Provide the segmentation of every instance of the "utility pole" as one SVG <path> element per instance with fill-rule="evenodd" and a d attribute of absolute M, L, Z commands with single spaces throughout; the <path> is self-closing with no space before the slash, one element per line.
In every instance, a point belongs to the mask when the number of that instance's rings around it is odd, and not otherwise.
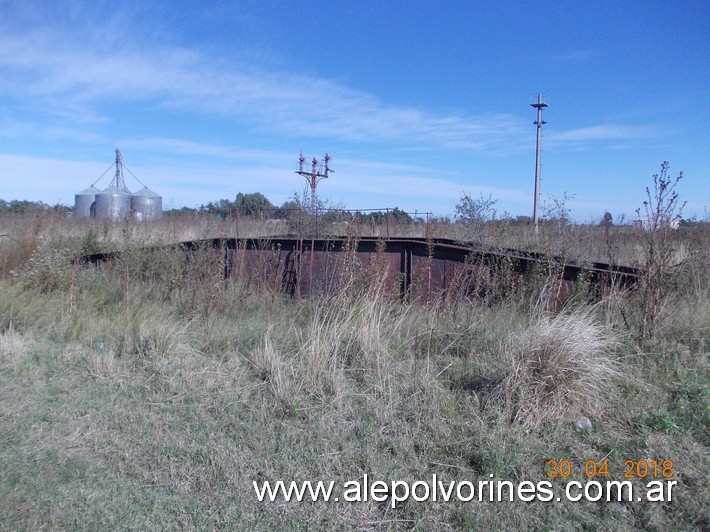
<path fill-rule="evenodd" d="M 334 170 L 328 167 L 331 160 L 331 157 L 326 153 L 324 158 L 321 162 L 315 157 L 312 158 L 310 171 L 304 170 L 304 166 L 306 159 L 301 152 L 298 161 L 298 169 L 295 173 L 305 178 L 309 183 L 311 194 L 311 215 L 317 215 L 316 194 L 316 189 L 318 182 L 329 177 L 328 176 L 329 172 L 334 172 Z"/>
<path fill-rule="evenodd" d="M 542 113 L 543 109 L 549 107 L 547 103 L 544 102 L 543 95 L 544 94 L 538 93 L 536 102 L 529 104 L 533 107 L 537 109 L 537 119 L 534 123 L 537 129 L 536 152 L 535 180 L 534 203 L 533 217 L 536 235 L 538 232 L 538 221 L 539 195 L 541 168 L 541 149 L 542 127 L 546 122 L 542 120 Z"/>

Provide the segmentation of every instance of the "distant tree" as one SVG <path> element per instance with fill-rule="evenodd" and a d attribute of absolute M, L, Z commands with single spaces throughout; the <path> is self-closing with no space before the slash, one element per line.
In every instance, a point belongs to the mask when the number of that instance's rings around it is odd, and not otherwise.
<path fill-rule="evenodd" d="M 243 193 L 238 193 L 233 205 L 238 210 L 240 215 L 253 216 L 262 215 L 265 211 L 274 209 L 273 204 L 262 194 L 258 192 L 245 194 Z"/>
<path fill-rule="evenodd" d="M 550 203 L 545 205 L 543 208 L 543 218 L 549 222 L 556 222 L 560 227 L 572 223 L 571 213 L 571 209 L 567 207 L 567 203 L 574 198 L 574 194 L 568 194 L 566 191 L 561 198 L 555 197 L 551 198 Z"/>
<path fill-rule="evenodd" d="M 23 214 L 33 212 L 38 212 L 50 210 L 50 206 L 40 201 L 39 202 L 35 202 L 27 200 L 12 200 L 8 202 L 4 200 L 0 200 L 0 213 L 17 214 Z"/>
<path fill-rule="evenodd" d="M 490 196 L 486 199 L 481 195 L 478 199 L 474 199 L 469 195 L 464 192 L 455 208 L 455 217 L 456 221 L 469 225 L 482 224 L 495 217 L 495 211 L 492 207 L 498 202 Z"/>
<path fill-rule="evenodd" d="M 212 214 L 216 214 L 220 212 L 219 203 L 211 202 L 210 202 L 206 204 L 202 204 L 199 209 L 199 212 L 204 213 Z"/>
<path fill-rule="evenodd" d="M 279 208 L 274 211 L 274 217 L 280 219 L 286 219 L 290 218 L 295 215 L 301 210 L 301 206 L 297 198 L 293 198 L 285 201 Z"/>
<path fill-rule="evenodd" d="M 600 222 L 600 225 L 604 227 L 609 227 L 613 226 L 613 217 L 611 213 L 607 211 L 608 212 L 605 212 Z"/>
<path fill-rule="evenodd" d="M 531 216 L 523 215 L 519 215 L 515 218 L 514 222 L 517 224 L 522 225 L 530 225 L 533 221 Z"/>
<path fill-rule="evenodd" d="M 397 223 L 404 224 L 410 224 L 414 223 L 413 218 L 407 213 L 403 211 L 396 207 L 389 213 L 391 219 Z"/>
<path fill-rule="evenodd" d="M 379 224 L 384 223 L 386 219 L 386 214 L 382 211 L 372 211 L 363 213 L 359 211 L 355 213 L 355 219 L 356 223 L 363 224 L 371 224 L 369 223 Z"/>
<path fill-rule="evenodd" d="M 186 206 L 182 206 L 184 207 L 170 209 L 164 212 L 164 216 L 169 217 L 174 217 L 188 215 L 195 215 L 200 209 L 191 208 Z M 203 205 L 199 208 L 202 209 Z"/>
<path fill-rule="evenodd" d="M 388 217 L 391 222 L 402 224 L 411 224 L 415 221 L 408 213 L 396 207 L 391 210 L 385 211 L 373 211 L 364 213 L 357 211 L 352 218 L 358 223 L 363 224 L 369 223 L 382 224 L 387 223 Z"/>
<path fill-rule="evenodd" d="M 492 207 L 498 202 L 489 195 L 486 199 L 482 195 L 476 199 L 468 194 L 464 193 L 455 207 L 455 216 L 456 224 L 464 227 L 460 233 L 462 242 L 481 242 L 485 239 L 486 233 L 486 223 L 495 218 L 496 210 Z"/>
<path fill-rule="evenodd" d="M 351 222 L 353 217 L 349 211 L 337 208 L 326 210 L 320 217 L 322 221 L 328 223 Z"/>

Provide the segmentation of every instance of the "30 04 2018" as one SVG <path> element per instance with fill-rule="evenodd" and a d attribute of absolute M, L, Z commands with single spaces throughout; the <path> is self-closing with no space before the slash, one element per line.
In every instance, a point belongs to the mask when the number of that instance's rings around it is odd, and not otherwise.
<path fill-rule="evenodd" d="M 624 461 L 623 472 L 623 477 L 628 479 L 663 478 L 667 479 L 675 477 L 675 473 L 673 461 L 668 459 L 662 460 L 636 460 L 628 459 Z M 558 460 L 550 459 L 545 462 L 545 472 L 548 478 L 567 478 L 574 474 L 574 470 L 572 463 L 567 459 Z M 599 476 L 608 477 L 611 473 L 608 460 L 597 461 L 590 459 L 585 462 L 581 470 L 582 474 L 587 478 L 595 478 Z"/>

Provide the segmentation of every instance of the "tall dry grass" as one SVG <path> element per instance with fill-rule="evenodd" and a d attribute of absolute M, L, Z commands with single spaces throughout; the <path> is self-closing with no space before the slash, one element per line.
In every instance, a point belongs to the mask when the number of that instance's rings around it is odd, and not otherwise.
<path fill-rule="evenodd" d="M 219 238 L 265 238 L 278 236 L 309 237 L 313 235 L 304 227 L 300 227 L 285 220 L 268 220 L 255 217 L 232 217 L 218 218 L 213 215 L 199 214 L 174 214 L 157 221 L 139 222 L 129 220 L 121 223 L 98 220 L 73 220 L 57 213 L 48 212 L 20 215 L 5 215 L 0 218 L 0 236 L 0 248 L 14 252 L 4 257 L 21 255 L 25 260 L 39 244 L 47 245 L 56 240 L 75 241 L 84 246 L 86 252 L 115 250 L 127 239 L 147 245 L 160 245 L 192 240 Z M 324 222 L 318 226 L 319 237 L 345 237 L 356 233 L 360 237 L 391 238 L 441 238 L 470 243 L 475 246 L 511 248 L 548 253 L 579 262 L 598 261 L 635 266 L 645 265 L 644 234 L 627 225 L 611 226 L 594 223 L 582 224 L 547 222 L 542 224 L 538 234 L 531 226 L 504 219 L 489 222 L 476 231 L 474 240 L 465 224 L 453 223 L 445 219 L 429 218 L 427 222 L 385 224 Z M 672 233 L 671 255 L 677 259 L 682 259 L 702 248 L 702 243 L 707 241 L 710 231 L 708 224 L 697 224 L 691 227 L 684 227 Z M 4 264 L 0 255 L 0 265 L 5 273 L 17 264 Z"/>
<path fill-rule="evenodd" d="M 689 268 L 667 294 L 658 322 L 660 340 L 652 352 L 630 340 L 641 325 L 639 301 L 619 293 L 590 308 L 581 296 L 560 313 L 543 305 L 546 277 L 500 292 L 495 274 L 480 281 L 497 296 L 410 304 L 383 294 L 380 270 L 355 264 L 341 292 L 324 298 L 294 300 L 221 275 L 223 266 L 207 249 L 198 250 L 188 259 L 182 251 L 162 249 L 148 251 L 138 232 L 121 233 L 122 260 L 99 268 L 71 266 L 70 258 L 86 244 L 106 245 L 103 234 L 52 235 L 48 230 L 14 274 L 0 278 L 0 449 L 0 521 L 8 528 L 304 528 L 317 523 L 324 528 L 515 529 L 557 529 L 564 525 L 606 529 L 703 528 L 708 522 L 702 479 L 708 463 L 707 272 L 710 268 Z M 552 456 L 571 459 L 574 480 L 582 481 L 584 461 L 608 459 L 613 470 L 622 472 L 625 458 L 671 459 L 679 465 L 679 499 L 671 505 L 619 504 L 440 503 L 407 503 L 393 510 L 385 503 L 257 503 L 251 488 L 253 480 L 305 480 L 400 479 L 489 480 L 489 474 L 516 481 L 545 479 L 544 463 Z M 570 423 L 582 413 L 593 419 L 594 431 L 576 434 Z"/>

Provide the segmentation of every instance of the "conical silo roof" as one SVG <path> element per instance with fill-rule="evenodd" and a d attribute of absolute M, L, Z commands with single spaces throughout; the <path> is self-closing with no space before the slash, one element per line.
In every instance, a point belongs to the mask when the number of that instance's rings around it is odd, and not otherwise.
<path fill-rule="evenodd" d="M 146 186 L 144 188 L 134 193 L 133 196 L 152 197 L 158 197 L 160 196 Z"/>
<path fill-rule="evenodd" d="M 131 194 L 129 190 L 125 189 L 119 188 L 113 185 L 111 185 L 102 191 L 97 193 L 103 195 L 122 196 L 130 196 Z"/>
<path fill-rule="evenodd" d="M 101 191 L 93 185 L 78 193 L 78 194 L 85 195 L 89 195 L 97 193 Z"/>

